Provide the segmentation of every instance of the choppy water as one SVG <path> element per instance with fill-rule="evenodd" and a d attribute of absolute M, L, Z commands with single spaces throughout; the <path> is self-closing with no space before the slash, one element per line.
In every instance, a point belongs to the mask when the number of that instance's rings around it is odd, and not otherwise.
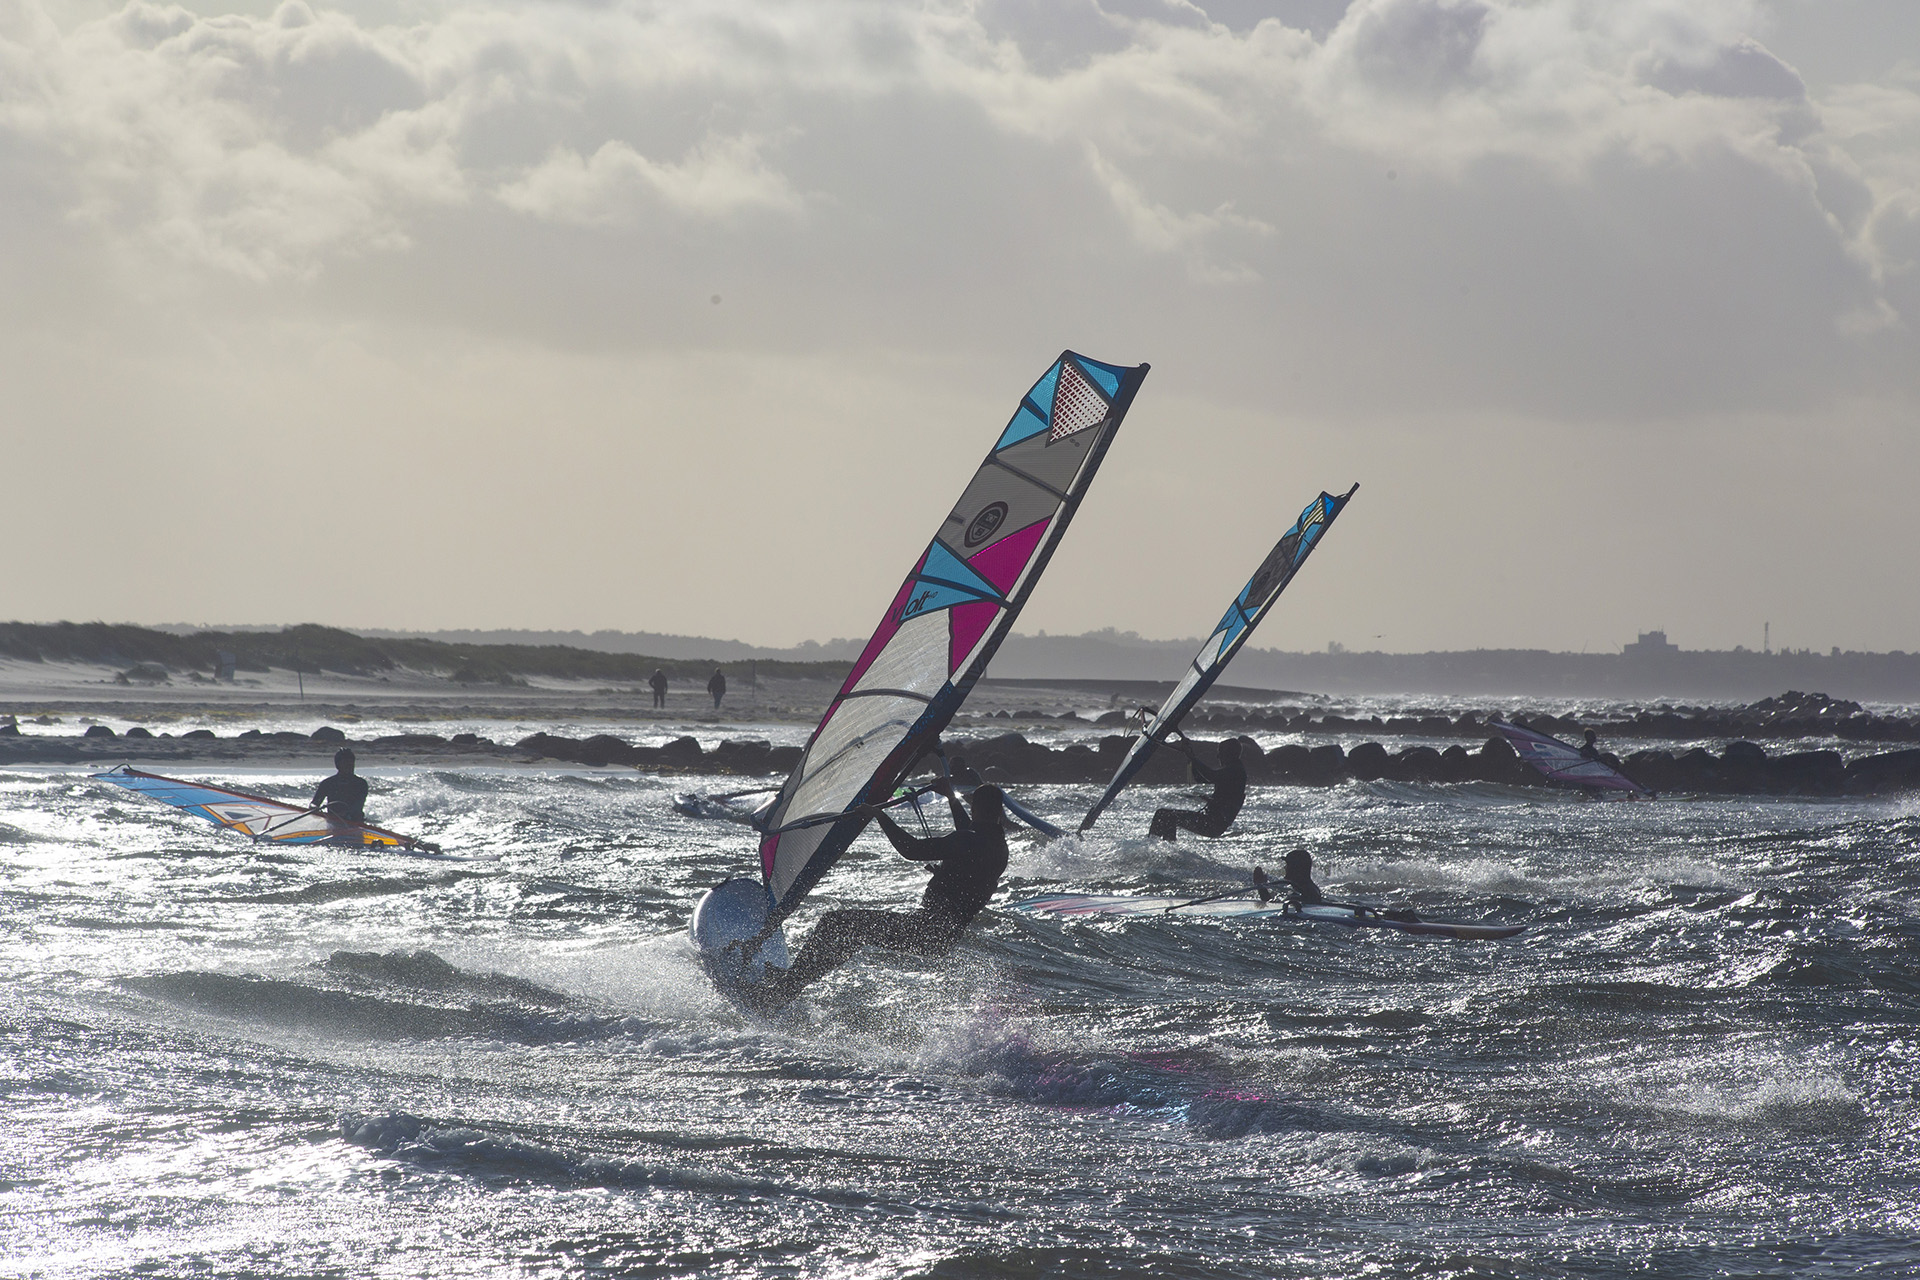
<path fill-rule="evenodd" d="M 1229 1276 L 1910 1275 L 1920 1271 L 1920 923 L 1915 802 L 1724 800 L 1602 806 L 1473 785 L 1257 789 L 1236 837 L 1173 847 L 1128 836 L 1165 792 L 1133 794 L 1090 840 L 1017 847 L 1009 892 L 1205 885 L 1308 842 L 1340 893 L 1408 901 L 1429 915 L 1526 921 L 1532 931 L 1510 944 L 1455 944 L 1283 924 L 1046 922 L 991 909 L 951 962 L 865 960 L 822 987 L 793 1027 L 751 1026 L 710 994 L 681 937 L 695 894 L 753 858 L 742 827 L 678 818 L 667 805 L 676 782 L 605 771 L 376 770 L 375 819 L 490 858 L 449 864 L 331 850 L 266 852 L 67 771 L 16 768 L 0 775 L 0 1274 L 313 1275 L 687 1274 L 839 1276 Z M 865 840 L 814 901 L 905 904 L 923 874 Z M 312 776 L 178 770 L 299 796 Z M 1078 813 L 1090 788 L 1027 790 L 1041 812 Z"/>

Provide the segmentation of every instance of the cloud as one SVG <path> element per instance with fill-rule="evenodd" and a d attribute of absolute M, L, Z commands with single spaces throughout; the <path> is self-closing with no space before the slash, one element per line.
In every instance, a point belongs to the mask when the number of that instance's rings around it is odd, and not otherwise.
<path fill-rule="evenodd" d="M 750 137 L 709 140 L 678 163 L 655 163 L 618 139 L 604 143 L 588 158 L 563 147 L 519 179 L 502 184 L 496 194 L 503 205 L 538 218 L 583 225 L 603 225 L 627 220 L 637 201 L 648 194 L 683 214 L 701 217 L 721 217 L 754 210 L 795 214 L 803 203 L 782 175 L 772 171 L 760 160 L 758 141 Z"/>
<path fill-rule="evenodd" d="M 421 468 L 485 412 L 492 458 L 508 456 L 511 433 L 447 351 L 475 350 L 516 371 L 515 412 L 583 413 L 599 426 L 574 447 L 627 448 L 626 430 L 668 431 L 665 418 L 624 418 L 621 360 L 664 371 L 685 363 L 757 390 L 738 411 L 774 423 L 796 369 L 895 371 L 860 390 L 909 422 L 851 438 L 820 388 L 779 439 L 824 442 L 782 458 L 796 485 L 831 486 L 830 450 L 926 451 L 929 397 L 947 405 L 1070 344 L 1107 359 L 1155 361 L 1150 393 L 1240 433 L 1206 436 L 1211 459 L 1265 455 L 1266 434 L 1348 432 L 1389 466 L 1425 430 L 1424 478 L 1455 496 L 1527 477 L 1472 450 L 1540 448 L 1546 475 L 1577 472 L 1592 441 L 1630 441 L 1636 463 L 1659 466 L 1650 430 L 1781 441 L 1844 416 L 1900 422 L 1920 393 L 1920 78 L 1860 54 L 1860 76 L 1802 75 L 1763 0 L 937 0 L 909 6 L 854 0 L 555 0 L 291 0 L 265 15 L 133 0 L 105 17 L 84 0 L 0 0 L 0 373 L 9 421 L 40 435 L 41 483 L 85 475 L 101 455 L 48 441 L 92 411 L 111 424 L 163 421 L 182 449 L 278 450 L 289 404 L 335 385 L 305 348 L 436 353 L 397 402 L 414 407 L 372 435 Z M 366 417 L 406 375 L 372 358 L 348 363 L 341 412 Z M 1206 511 L 1266 502 L 1255 467 L 1220 467 L 1193 498 Z M 704 519 L 691 490 L 656 496 L 662 529 Z M 76 399 L 60 379 L 150 389 L 156 400 Z M 607 387 L 587 414 L 566 371 L 576 359 Z M 699 422 L 702 392 L 673 381 L 676 418 Z M 1454 451 L 1480 417 L 1520 426 Z"/>

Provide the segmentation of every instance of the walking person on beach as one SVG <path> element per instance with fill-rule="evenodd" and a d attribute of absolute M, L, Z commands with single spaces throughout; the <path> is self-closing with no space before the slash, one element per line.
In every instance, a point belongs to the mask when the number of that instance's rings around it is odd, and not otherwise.
<path fill-rule="evenodd" d="M 653 708 L 658 709 L 664 709 L 666 705 L 666 696 L 668 685 L 668 681 L 663 669 L 656 668 L 649 679 L 649 683 L 653 696 Z"/>
<path fill-rule="evenodd" d="M 716 666 L 707 684 L 707 689 L 713 699 L 713 705 L 716 710 L 720 709 L 727 687 L 727 680 L 721 668 Z"/>

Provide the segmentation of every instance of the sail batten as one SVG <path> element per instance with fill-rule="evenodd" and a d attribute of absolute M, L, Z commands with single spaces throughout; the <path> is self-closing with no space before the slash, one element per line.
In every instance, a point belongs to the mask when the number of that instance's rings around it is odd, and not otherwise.
<path fill-rule="evenodd" d="M 1189 669 L 1157 712 L 1144 720 L 1107 787 L 1078 827 L 1086 832 L 1117 795 L 1145 765 L 1161 741 L 1178 728 L 1182 719 L 1201 699 L 1277 601 L 1359 486 L 1355 484 L 1342 496 L 1323 492 L 1303 510 L 1295 524 L 1280 538 L 1226 610 L 1189 665 Z"/>
<path fill-rule="evenodd" d="M 765 817 L 761 870 L 779 918 L 792 911 L 859 833 L 865 821 L 850 813 L 862 804 L 884 801 L 937 738 L 972 689 L 1017 617 L 1075 513 L 1149 368 L 1108 365 L 1068 351 L 1062 354 L 1020 400 L 1011 418 L 918 559 L 810 739 L 800 762 Z"/>

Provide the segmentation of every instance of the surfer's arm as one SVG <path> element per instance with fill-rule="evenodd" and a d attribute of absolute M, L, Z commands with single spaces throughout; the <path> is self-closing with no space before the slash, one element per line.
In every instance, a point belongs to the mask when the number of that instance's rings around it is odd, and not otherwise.
<path fill-rule="evenodd" d="M 967 830 L 972 828 L 971 817 L 959 799 L 952 778 L 942 777 L 933 783 L 932 788 L 946 798 L 956 830 Z"/>
<path fill-rule="evenodd" d="M 946 856 L 944 852 L 921 852 L 923 846 L 939 844 L 945 837 L 926 839 L 916 837 L 907 832 L 883 811 L 875 807 L 872 816 L 895 849 L 903 858 L 918 861 L 934 860 Z"/>
<path fill-rule="evenodd" d="M 876 810 L 872 815 L 899 855 L 906 859 L 921 862 L 942 860 L 962 851 L 963 846 L 974 837 L 971 831 L 956 831 L 942 836 L 925 838 L 916 837 L 907 832 L 883 812 Z"/>

